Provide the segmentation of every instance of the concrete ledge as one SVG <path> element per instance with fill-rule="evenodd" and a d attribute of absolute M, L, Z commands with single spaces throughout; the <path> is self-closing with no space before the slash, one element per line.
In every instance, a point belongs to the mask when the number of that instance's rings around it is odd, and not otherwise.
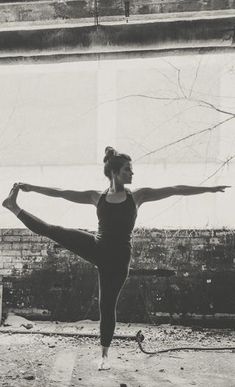
<path fill-rule="evenodd" d="M 54 336 L 74 337 L 81 338 L 87 337 L 88 338 L 96 338 L 101 336 L 98 334 L 85 332 L 81 333 L 74 332 L 68 332 L 56 331 L 52 332 L 52 331 L 41 330 L 37 331 L 38 330 L 32 330 L 28 331 L 17 329 L 12 328 L 10 329 L 0 328 L 0 333 L 5 334 L 26 334 L 35 335 Z M 115 335 L 114 334 L 113 339 L 124 340 L 132 340 L 137 341 L 136 336 L 132 335 Z"/>
<path fill-rule="evenodd" d="M 174 313 L 175 314 L 165 313 L 157 313 L 152 317 L 152 321 L 156 324 L 166 324 L 177 325 L 198 327 L 209 328 L 230 328 L 235 329 L 235 314 L 220 313 L 210 314 L 204 314 L 186 313 L 185 315 Z"/>
<path fill-rule="evenodd" d="M 151 323 L 154 325 L 166 324 L 188 326 L 208 328 L 235 328 L 235 314 L 223 313 L 205 314 L 187 313 L 183 315 L 182 313 L 174 313 L 172 314 L 168 312 L 157 312 L 153 315 L 151 315 Z M 15 313 L 16 316 L 19 316 L 31 321 L 53 321 L 51 314 L 48 310 L 47 313 L 41 313 L 35 308 L 25 308 L 21 310 L 16 308 L 11 308 L 6 312 L 11 314 Z M 13 331 L 16 327 L 12 327 L 6 326 L 7 327 L 2 327 L 1 332 L 6 330 Z M 20 328 L 21 332 L 26 333 L 24 327 Z M 56 333 L 58 329 L 55 327 L 55 331 L 48 333 Z M 17 332 L 20 331 L 17 327 Z M 31 329 L 30 332 L 34 332 Z"/>
<path fill-rule="evenodd" d="M 159 57 L 165 57 L 175 55 L 193 55 L 222 54 L 234 52 L 234 46 L 229 47 L 225 46 L 219 47 L 215 46 L 207 47 L 180 48 L 176 49 L 172 48 L 168 49 L 142 50 L 120 51 L 93 53 L 83 53 L 69 52 L 65 53 L 61 52 L 55 53 L 44 53 L 36 55 L 26 53 L 9 55 L 0 55 L 0 65 L 33 64 L 60 63 L 83 61 L 117 60 L 126 59 L 152 58 Z"/>
<path fill-rule="evenodd" d="M 60 28 L 52 26 L 46 26 L 34 28 L 28 28 L 22 29 L 21 27 L 0 31 L 0 56 L 2 60 L 14 56 L 29 56 L 40 57 L 44 55 L 91 55 L 98 55 L 120 53 L 142 52 L 160 50 L 173 50 L 193 48 L 224 47 L 234 47 L 235 21 L 235 16 L 230 17 L 205 20 L 176 20 L 134 24 L 90 26 L 83 26 L 77 27 L 66 25 Z"/>

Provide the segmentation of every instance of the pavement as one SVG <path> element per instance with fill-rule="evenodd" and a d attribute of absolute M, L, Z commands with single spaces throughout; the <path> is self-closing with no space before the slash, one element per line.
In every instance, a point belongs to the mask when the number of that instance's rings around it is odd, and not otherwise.
<path fill-rule="evenodd" d="M 139 387 L 174 386 L 187 387 L 191 385 L 205 387 L 235 387 L 235 330 L 229 329 L 211 329 L 191 327 L 173 326 L 166 324 L 157 326 L 140 324 L 128 324 L 118 323 L 116 329 L 116 335 L 134 335 L 141 329 L 145 337 L 142 344 L 145 350 L 150 351 L 169 348 L 189 347 L 217 347 L 212 351 L 199 351 L 187 350 L 170 352 L 154 355 L 147 355 L 141 352 L 135 340 L 123 340 L 114 339 L 110 351 L 110 359 L 111 369 L 107 371 L 98 371 L 97 367 L 100 355 L 99 338 L 82 337 L 80 333 L 93 334 L 98 334 L 99 322 L 87 320 L 71 323 L 30 321 L 24 318 L 10 314 L 0 330 L 1 351 L 0 356 L 0 386 L 5 387 L 24 387 L 31 386 L 36 387 L 72 387 L 76 386 L 85 387 Z M 218 350 L 228 346 L 231 350 Z M 43 332 L 52 332 L 46 336 Z M 20 331 L 26 334 L 14 333 Z"/>

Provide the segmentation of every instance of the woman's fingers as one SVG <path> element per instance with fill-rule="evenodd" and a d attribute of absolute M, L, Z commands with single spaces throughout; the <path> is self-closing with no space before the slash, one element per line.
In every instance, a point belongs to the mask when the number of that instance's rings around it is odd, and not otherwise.
<path fill-rule="evenodd" d="M 227 188 L 231 188 L 231 186 L 223 185 L 219 186 L 217 186 L 211 187 L 211 192 L 225 192 L 226 187 Z"/>
<path fill-rule="evenodd" d="M 228 186 L 224 185 L 222 186 L 218 186 L 217 189 L 218 191 L 223 192 L 224 192 L 226 188 L 231 188 L 231 186 Z"/>

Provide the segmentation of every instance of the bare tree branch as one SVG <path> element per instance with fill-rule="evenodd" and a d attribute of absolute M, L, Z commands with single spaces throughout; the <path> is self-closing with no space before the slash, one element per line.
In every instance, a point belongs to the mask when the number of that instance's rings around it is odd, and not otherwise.
<path fill-rule="evenodd" d="M 197 106 L 195 105 L 188 107 L 177 113 L 172 116 L 168 119 L 164 121 L 158 125 L 156 126 L 150 131 L 144 134 L 142 139 L 144 142 L 144 140 L 146 141 L 148 137 L 149 137 L 160 127 L 161 127 L 166 124 L 172 121 L 177 117 L 181 115 L 187 111 L 192 109 Z"/>
<path fill-rule="evenodd" d="M 228 165 L 231 160 L 235 158 L 235 153 L 234 155 L 230 157 L 220 165 L 220 167 L 218 168 L 210 175 L 200 183 L 200 185 L 204 183 L 213 177 L 222 169 L 227 165 Z"/>
<path fill-rule="evenodd" d="M 194 79 L 189 92 L 189 98 L 190 98 L 193 92 L 194 87 L 197 79 L 198 78 L 198 74 L 200 67 L 202 59 L 202 57 L 200 57 L 196 71 Z"/>
<path fill-rule="evenodd" d="M 194 98 L 190 98 L 186 96 L 182 97 L 162 97 L 152 96 L 144 94 L 130 94 L 118 98 L 107 100 L 99 104 L 99 105 L 108 104 L 106 103 L 116 102 L 127 99 L 132 98 L 143 98 L 155 100 L 166 101 L 184 101 L 195 102 L 199 104 L 204 107 L 208 107 L 213 109 L 221 113 L 235 116 L 235 113 L 220 109 L 211 103 L 207 101 L 199 99 Z"/>
<path fill-rule="evenodd" d="M 138 161 L 152 154 L 159 152 L 172 146 L 188 139 L 196 136 L 203 133 L 214 130 L 215 129 L 225 123 L 235 118 L 235 115 L 233 115 L 220 122 L 216 124 L 211 127 L 203 129 L 197 132 L 191 133 L 191 134 L 174 141 L 163 146 L 155 149 L 134 160 L 134 162 Z"/>
<path fill-rule="evenodd" d="M 185 93 L 181 83 L 181 79 L 180 74 L 181 76 L 181 71 L 179 68 L 177 71 L 177 78 L 179 87 L 181 92 L 185 99 L 187 99 L 187 97 Z"/>
<path fill-rule="evenodd" d="M 198 99 L 190 98 L 189 100 L 194 102 L 198 102 L 201 106 L 210 108 L 216 110 L 218 112 L 229 115 L 234 116 L 235 116 L 235 113 L 223 110 L 217 107 L 211 103 L 210 102 Z"/>

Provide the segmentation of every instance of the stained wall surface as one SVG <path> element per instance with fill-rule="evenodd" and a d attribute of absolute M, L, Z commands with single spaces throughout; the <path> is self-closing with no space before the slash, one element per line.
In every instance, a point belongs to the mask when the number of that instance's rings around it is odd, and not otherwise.
<path fill-rule="evenodd" d="M 147 322 L 154 323 L 166 316 L 176 314 L 184 316 L 194 314 L 204 316 L 211 316 L 216 321 L 216 314 L 223 316 L 235 315 L 234 285 L 235 281 L 235 232 L 230 230 L 177 230 L 137 229 L 135 233 L 130 275 L 121 294 L 118 310 L 118 317 L 119 321 Z M 29 316 L 47 319 L 49 318 L 65 320 L 98 319 L 98 286 L 96 269 L 79 257 L 63 249 L 46 238 L 38 236 L 24 229 L 1 229 L 1 259 L 0 274 L 4 275 L 4 310 L 11 308 L 22 314 Z M 163 273 L 161 277 L 156 277 L 156 269 L 174 270 L 176 275 L 169 277 L 164 277 L 169 272 Z"/>

